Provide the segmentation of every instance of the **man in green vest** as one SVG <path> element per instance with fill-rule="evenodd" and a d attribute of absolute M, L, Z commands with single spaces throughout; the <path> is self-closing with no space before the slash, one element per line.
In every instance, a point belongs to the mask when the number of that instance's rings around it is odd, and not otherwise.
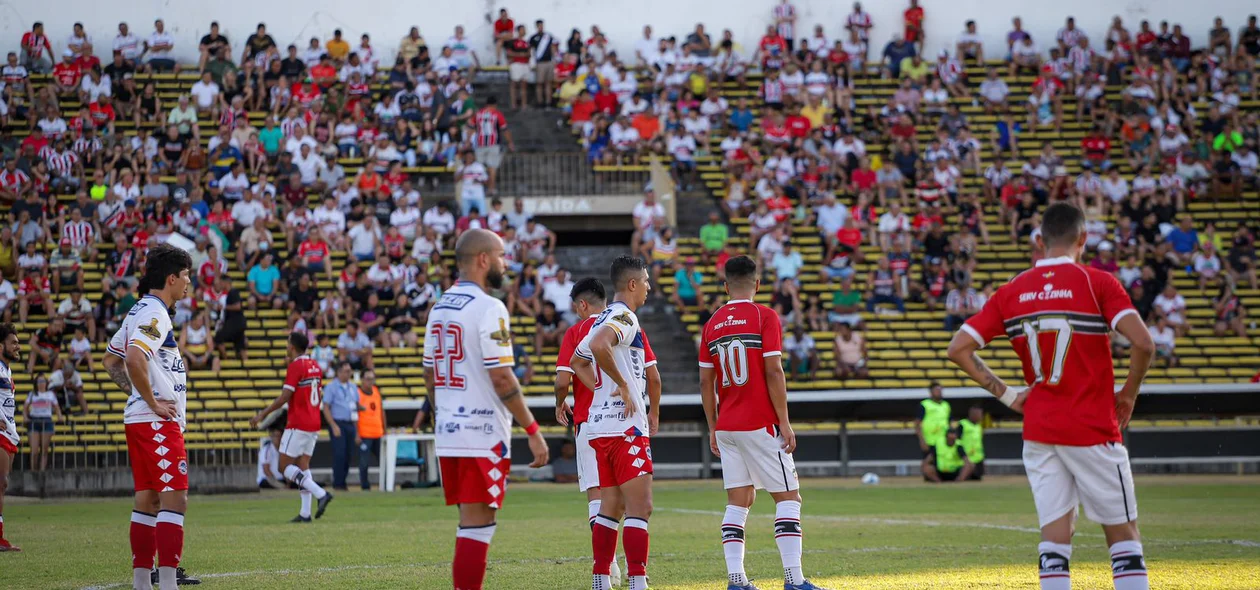
<path fill-rule="evenodd" d="M 922 464 L 922 468 L 925 480 L 936 483 L 949 482 L 962 482 L 967 480 L 974 470 L 974 466 L 959 440 L 957 429 L 947 429 L 945 438 L 937 443 L 924 459 Z"/>
<path fill-rule="evenodd" d="M 943 400 L 943 390 L 939 382 L 931 382 L 929 390 L 930 398 L 921 401 L 918 417 L 915 421 L 915 431 L 922 452 L 925 459 L 938 442 L 944 440 L 945 434 L 949 428 L 951 408 L 949 403 Z M 928 473 L 924 472 L 925 478 Z"/>
<path fill-rule="evenodd" d="M 968 458 L 974 466 L 973 470 L 969 479 L 976 480 L 981 480 L 984 474 L 984 463 L 983 428 L 982 424 L 984 415 L 982 405 L 977 404 L 970 407 L 968 417 L 959 421 L 959 440 Z"/>

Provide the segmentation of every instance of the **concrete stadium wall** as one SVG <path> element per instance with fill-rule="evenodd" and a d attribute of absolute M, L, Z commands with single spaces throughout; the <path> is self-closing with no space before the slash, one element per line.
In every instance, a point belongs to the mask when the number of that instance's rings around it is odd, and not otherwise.
<path fill-rule="evenodd" d="M 480 47 L 479 56 L 492 58 L 489 40 L 498 9 L 505 6 L 518 22 L 544 18 L 553 34 L 564 39 L 575 26 L 587 37 L 592 24 L 599 25 L 621 55 L 631 58 L 643 25 L 652 24 L 655 37 L 687 34 L 700 21 L 717 42 L 723 29 L 730 28 L 748 55 L 771 19 L 772 0 L 734 2 L 658 0 L 527 0 L 468 2 L 394 2 L 382 0 L 278 0 L 266 3 L 249 0 L 224 0 L 208 3 L 159 1 L 139 2 L 99 2 L 84 0 L 6 3 L 0 15 L 0 36 L 7 51 L 15 49 L 22 33 L 35 21 L 43 21 L 57 53 L 62 50 L 75 22 L 83 22 L 105 62 L 120 21 L 128 22 L 135 36 L 148 37 L 154 18 L 163 18 L 175 40 L 177 58 L 190 59 L 196 56 L 198 40 L 217 19 L 238 56 L 244 41 L 260 21 L 266 23 L 272 36 L 282 47 L 292 42 L 304 49 L 312 35 L 326 41 L 338 27 L 356 48 L 360 34 L 370 34 L 383 63 L 391 63 L 399 40 L 413 24 L 417 26 L 435 52 L 459 23 Z M 1103 38 L 1113 16 L 1121 15 L 1130 31 L 1136 31 L 1140 20 L 1149 19 L 1156 28 L 1160 19 L 1181 24 L 1196 46 L 1204 44 L 1214 16 L 1222 16 L 1235 35 L 1255 6 L 1235 0 L 1210 0 L 1188 3 L 1171 0 L 1060 0 L 1056 2 L 1015 3 L 998 0 L 924 0 L 928 51 L 951 48 L 967 19 L 975 19 L 991 56 L 1001 56 L 1011 18 L 1019 15 L 1043 51 L 1070 14 L 1101 51 Z M 852 3 L 829 0 L 794 0 L 798 11 L 798 38 L 811 36 L 814 24 L 823 24 L 830 39 L 840 37 Z M 869 0 L 863 4 L 875 22 L 872 40 L 875 55 L 901 26 L 901 14 L 909 1 L 877 2 Z"/>

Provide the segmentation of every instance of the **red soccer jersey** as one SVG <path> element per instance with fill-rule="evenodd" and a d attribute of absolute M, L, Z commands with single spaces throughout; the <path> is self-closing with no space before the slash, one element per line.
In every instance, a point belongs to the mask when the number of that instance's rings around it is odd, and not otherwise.
<path fill-rule="evenodd" d="M 1114 276 L 1078 264 L 1066 257 L 1042 260 L 1001 287 L 978 314 L 967 320 L 962 329 L 983 345 L 1005 334 L 1021 360 L 1025 380 L 1031 389 L 1024 407 L 1023 439 L 1048 444 L 1089 446 L 1110 442 L 1121 442 L 1115 411 L 1115 381 L 1108 333 L 1123 316 L 1136 312 L 1123 288 Z"/>
<path fill-rule="evenodd" d="M 77 66 L 72 63 L 68 64 L 63 62 L 56 65 L 53 70 L 53 75 L 59 83 L 65 86 L 75 86 L 79 84 L 81 80 L 82 73 Z"/>
<path fill-rule="evenodd" d="M 288 366 L 283 389 L 293 392 L 288 404 L 287 428 L 309 432 L 318 432 L 321 427 L 320 409 L 322 400 L 322 370 L 316 361 L 309 356 L 301 355 Z"/>
<path fill-rule="evenodd" d="M 749 431 L 761 429 L 778 424 L 778 419 L 770 400 L 763 358 L 782 356 L 782 329 L 778 315 L 771 309 L 748 300 L 732 300 L 715 312 L 703 329 L 698 365 L 703 368 L 714 368 L 717 373 L 716 385 L 718 400 L 718 415 L 716 429 L 724 431 Z"/>

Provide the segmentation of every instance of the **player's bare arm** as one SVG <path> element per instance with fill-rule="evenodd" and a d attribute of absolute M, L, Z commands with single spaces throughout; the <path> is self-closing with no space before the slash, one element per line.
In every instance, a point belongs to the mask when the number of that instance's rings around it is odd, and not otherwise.
<path fill-rule="evenodd" d="M 709 434 L 710 450 L 716 458 L 721 456 L 716 439 L 717 400 L 716 391 L 716 373 L 713 367 L 700 367 L 700 392 L 703 410 L 705 414 Z"/>
<path fill-rule="evenodd" d="M 596 389 L 596 384 L 597 380 L 595 364 L 591 361 L 581 357 L 575 353 L 570 360 L 570 368 L 573 369 L 575 377 L 583 384 L 592 390 Z"/>
<path fill-rule="evenodd" d="M 251 427 L 256 428 L 269 415 L 287 404 L 292 395 L 293 390 L 285 388 L 277 398 L 267 407 L 257 413 L 250 421 Z"/>
<path fill-rule="evenodd" d="M 1141 385 L 1148 371 L 1154 356 L 1154 345 L 1149 331 L 1136 313 L 1128 313 L 1118 321 L 1115 329 L 1131 342 L 1129 368 L 1125 383 L 1117 395 L 1116 405 L 1117 420 L 1121 429 L 1126 428 L 1130 420 Z"/>
<path fill-rule="evenodd" d="M 647 391 L 650 406 L 648 416 L 649 436 L 654 436 L 657 432 L 659 428 L 660 410 L 660 397 L 662 389 L 662 384 L 659 372 L 657 366 L 654 365 L 647 368 L 645 372 L 647 383 Z"/>
<path fill-rule="evenodd" d="M 1026 389 L 1017 393 L 1011 392 L 1008 385 L 989 368 L 977 354 L 980 344 L 969 334 L 963 331 L 958 331 L 954 336 L 949 345 L 947 354 L 949 359 L 966 373 L 970 378 L 1013 410 L 1022 413 L 1022 407 L 1028 393 Z"/>
<path fill-rule="evenodd" d="M 425 388 L 430 408 L 436 408 L 436 401 L 435 388 L 433 384 L 434 376 L 434 369 L 431 367 L 426 367 L 423 372 L 425 381 Z M 413 424 L 413 430 L 419 432 L 422 425 L 423 419 L 426 419 L 423 408 L 417 411 Z"/>
<path fill-rule="evenodd" d="M 591 338 L 590 349 L 596 365 L 612 380 L 616 387 L 610 397 L 621 397 L 625 404 L 627 416 L 633 416 L 638 410 L 638 400 L 634 400 L 632 395 L 627 395 L 629 386 L 617 367 L 613 355 L 612 348 L 616 343 L 616 334 L 614 328 L 609 327 L 597 330 Z"/>
<path fill-rule="evenodd" d="M 556 419 L 560 425 L 569 426 L 572 411 L 567 403 L 567 399 L 572 379 L 571 375 L 565 371 L 558 371 L 556 377 L 556 381 L 554 386 L 554 390 L 556 403 Z"/>
<path fill-rule="evenodd" d="M 786 380 L 781 361 L 781 356 L 775 356 L 765 357 L 764 362 L 768 396 L 777 416 L 780 433 L 783 439 L 783 451 L 790 454 L 794 451 L 796 444 L 795 434 L 790 424 L 787 405 L 787 399 Z"/>
<path fill-rule="evenodd" d="M 121 390 L 128 394 L 132 392 L 132 384 L 128 372 L 125 360 L 113 354 L 106 353 L 103 360 L 104 367 L 113 382 L 117 384 Z"/>
<path fill-rule="evenodd" d="M 494 389 L 500 400 L 510 412 L 518 424 L 528 427 L 536 422 L 523 397 L 521 387 L 513 371 L 511 366 L 493 368 L 488 371 Z M 545 440 L 539 432 L 535 430 L 529 437 L 529 446 L 534 458 L 529 467 L 540 467 L 547 464 L 549 460 L 549 451 Z"/>
<path fill-rule="evenodd" d="M 126 353 L 125 366 L 127 375 L 134 389 L 142 398 L 154 414 L 164 419 L 176 419 L 178 411 L 174 403 L 168 400 L 157 400 L 154 394 L 149 377 L 148 360 L 143 351 L 136 346 L 129 346 Z"/>

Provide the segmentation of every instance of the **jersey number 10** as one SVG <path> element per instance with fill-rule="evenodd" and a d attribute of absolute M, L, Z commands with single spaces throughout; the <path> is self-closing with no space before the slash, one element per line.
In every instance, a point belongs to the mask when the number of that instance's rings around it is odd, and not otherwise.
<path fill-rule="evenodd" d="M 716 344 L 722 376 L 722 387 L 741 386 L 747 383 L 749 378 L 749 369 L 746 346 L 740 339 L 733 339 L 728 342 Z"/>
<path fill-rule="evenodd" d="M 1062 378 L 1065 359 L 1072 335 L 1072 329 L 1066 318 L 1042 318 L 1035 321 L 1027 321 L 1022 323 L 1023 332 L 1026 338 L 1029 354 L 1029 362 L 1033 369 L 1035 377 L 1035 384 L 1043 382 L 1049 385 L 1057 385 Z M 1051 371 L 1048 380 L 1044 374 L 1043 361 L 1044 356 L 1040 346 L 1039 335 L 1045 332 L 1053 332 L 1055 336 L 1052 354 Z"/>
<path fill-rule="evenodd" d="M 454 389 L 463 389 L 465 385 L 465 378 L 454 370 L 457 363 L 464 360 L 465 355 L 463 345 L 463 328 L 461 324 L 451 322 L 446 324 L 435 323 L 432 328 L 435 337 L 436 347 L 432 352 L 433 362 L 433 387 L 442 387 Z"/>

